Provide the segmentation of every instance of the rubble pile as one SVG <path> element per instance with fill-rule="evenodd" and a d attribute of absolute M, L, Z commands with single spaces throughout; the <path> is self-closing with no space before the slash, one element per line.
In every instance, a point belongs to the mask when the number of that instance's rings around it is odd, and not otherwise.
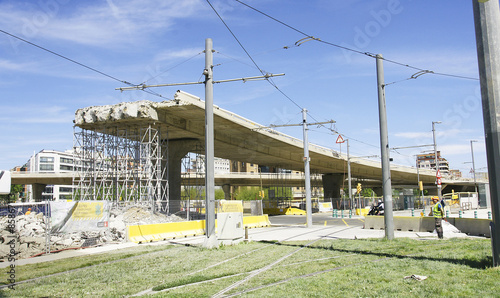
<path fill-rule="evenodd" d="M 183 221 L 184 219 L 174 215 L 169 216 L 159 213 L 152 214 L 148 209 L 141 206 L 132 206 L 130 207 L 118 207 L 111 210 L 108 224 L 108 228 L 104 228 L 100 230 L 69 233 L 50 233 L 50 251 L 52 252 L 67 249 L 73 249 L 113 243 L 126 242 L 126 225 L 150 224 Z M 28 215 L 18 215 L 14 218 L 16 225 L 15 233 L 11 233 L 8 226 L 8 221 L 13 219 L 6 216 L 0 218 L 0 262 L 6 261 L 11 254 L 11 244 L 13 239 L 15 243 L 15 259 L 22 259 L 42 254 L 46 252 L 47 246 L 47 238 L 45 216 L 41 213 L 34 212 Z"/>

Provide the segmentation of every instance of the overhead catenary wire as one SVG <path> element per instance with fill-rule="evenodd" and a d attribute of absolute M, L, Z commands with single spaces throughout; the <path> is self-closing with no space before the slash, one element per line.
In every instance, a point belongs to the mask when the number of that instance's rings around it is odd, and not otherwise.
<path fill-rule="evenodd" d="M 127 81 L 119 79 L 111 75 L 105 73 L 101 71 L 89 66 L 70 58 L 39 45 L 34 43 L 15 35 L 0 29 L 0 32 L 19 40 L 30 45 L 47 52 L 61 58 L 71 62 L 85 68 L 111 79 L 130 86 L 137 86 Z M 148 90 L 141 90 L 147 93 L 164 98 L 161 94 Z"/>
<path fill-rule="evenodd" d="M 206 0 L 207 2 L 218 17 L 230 33 L 240 46 L 255 66 L 260 72 L 263 75 L 267 74 L 259 67 L 259 66 L 246 49 L 226 23 L 214 7 L 209 0 Z M 265 80 L 268 82 L 274 87 L 284 96 L 302 111 L 303 108 L 281 90 L 278 87 L 273 81 L 268 78 L 268 79 Z"/>
<path fill-rule="evenodd" d="M 263 12 L 239 0 L 234 0 L 237 2 L 265 16 L 293 30 L 309 38 L 318 42 L 322 43 L 355 53 L 367 56 L 373 58 L 377 58 L 376 54 L 365 51 L 362 51 L 351 48 L 317 38 L 298 29 Z M 380 58 L 387 62 L 420 71 L 426 71 L 426 69 L 421 68 L 413 66 L 408 64 L 385 58 Z M 431 73 L 436 75 L 445 76 L 463 79 L 474 80 L 479 80 L 479 78 L 469 77 L 465 76 L 432 71 Z"/>

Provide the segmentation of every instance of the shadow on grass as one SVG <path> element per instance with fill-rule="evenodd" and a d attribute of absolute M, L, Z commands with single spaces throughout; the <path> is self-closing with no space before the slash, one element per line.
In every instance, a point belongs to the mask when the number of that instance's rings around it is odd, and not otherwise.
<path fill-rule="evenodd" d="M 334 251 L 351 254 L 370 255 L 380 257 L 402 259 L 408 259 L 421 260 L 443 262 L 447 262 L 451 264 L 461 265 L 465 265 L 475 269 L 484 269 L 491 268 L 493 262 L 491 256 L 486 256 L 481 259 L 477 260 L 470 259 L 466 258 L 449 258 L 426 256 L 415 256 L 410 253 L 405 255 L 396 253 L 398 252 L 392 253 L 378 252 L 371 249 L 348 249 L 336 248 L 332 245 L 328 247 L 314 246 L 310 246 L 299 244 L 286 243 L 274 241 L 259 241 L 260 243 L 271 244 L 294 247 L 306 247 L 309 249 L 321 249 L 325 250 Z M 364 241 L 362 240 L 355 240 L 358 241 Z"/>

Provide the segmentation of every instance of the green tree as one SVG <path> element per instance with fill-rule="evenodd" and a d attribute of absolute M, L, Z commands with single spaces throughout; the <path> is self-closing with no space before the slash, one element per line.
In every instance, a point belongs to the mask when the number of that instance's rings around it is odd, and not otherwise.
<path fill-rule="evenodd" d="M 259 187 L 241 187 L 236 194 L 236 196 L 235 196 L 237 200 L 249 201 L 250 200 L 260 199 L 258 195 L 258 193 L 260 189 Z"/>
<path fill-rule="evenodd" d="M 23 187 L 24 186 L 16 184 L 12 184 L 11 187 L 10 193 L 6 195 L 0 195 L 0 199 L 3 203 L 7 204 L 12 203 L 16 201 L 16 196 L 18 193 L 22 195 Z"/>
<path fill-rule="evenodd" d="M 224 191 L 221 189 L 215 189 L 215 200 L 223 200 L 225 198 Z"/>
<path fill-rule="evenodd" d="M 374 193 L 372 189 L 370 188 L 363 188 L 361 194 L 362 197 L 370 197 L 374 196 Z"/>

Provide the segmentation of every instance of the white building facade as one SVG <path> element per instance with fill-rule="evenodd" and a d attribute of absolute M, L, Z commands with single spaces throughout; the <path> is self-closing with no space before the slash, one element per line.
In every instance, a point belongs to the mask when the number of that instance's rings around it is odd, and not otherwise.
<path fill-rule="evenodd" d="M 72 150 L 63 151 L 49 150 L 42 150 L 34 155 L 27 161 L 27 171 L 37 173 L 58 173 L 71 172 L 75 171 L 75 161 L 73 155 Z M 72 199 L 73 187 L 72 185 L 47 185 L 42 193 L 42 201 L 48 201 L 68 200 Z M 29 201 L 34 201 L 32 187 L 31 185 L 27 185 L 27 197 Z"/>

